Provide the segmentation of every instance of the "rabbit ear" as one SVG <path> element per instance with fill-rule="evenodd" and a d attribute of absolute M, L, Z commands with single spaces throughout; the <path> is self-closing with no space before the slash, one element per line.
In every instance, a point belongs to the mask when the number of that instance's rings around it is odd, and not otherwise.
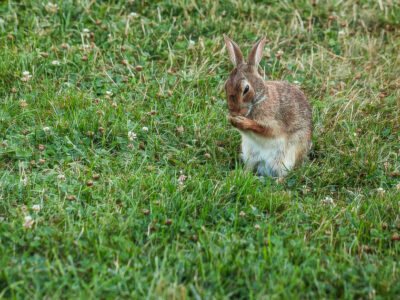
<path fill-rule="evenodd" d="M 248 61 L 249 65 L 255 66 L 257 69 L 259 62 L 260 62 L 263 55 L 264 48 L 266 41 L 266 37 L 265 35 L 255 44 L 254 44 L 248 57 Z"/>
<path fill-rule="evenodd" d="M 244 61 L 243 55 L 240 49 L 237 44 L 224 34 L 224 37 L 227 48 L 229 55 L 230 58 L 233 64 L 236 66 L 243 63 Z"/>

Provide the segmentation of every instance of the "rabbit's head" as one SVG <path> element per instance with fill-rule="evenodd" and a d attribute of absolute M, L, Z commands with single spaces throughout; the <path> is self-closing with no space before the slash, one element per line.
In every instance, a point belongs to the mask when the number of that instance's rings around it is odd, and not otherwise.
<path fill-rule="evenodd" d="M 245 115 L 252 104 L 265 94 L 264 79 L 258 74 L 258 66 L 263 54 L 265 43 L 265 36 L 258 41 L 252 48 L 247 60 L 245 61 L 242 53 L 237 44 L 224 34 L 225 42 L 228 50 L 229 56 L 234 66 L 234 68 L 225 84 L 225 88 L 229 112 L 231 116 Z"/>

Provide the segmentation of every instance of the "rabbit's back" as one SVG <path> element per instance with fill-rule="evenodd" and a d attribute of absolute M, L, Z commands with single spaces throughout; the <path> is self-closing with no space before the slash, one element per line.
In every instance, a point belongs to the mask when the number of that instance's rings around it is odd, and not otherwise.
<path fill-rule="evenodd" d="M 257 107 L 255 107 L 249 117 L 254 120 L 258 121 L 262 123 L 266 120 L 274 120 L 281 127 L 284 133 L 290 135 L 299 130 L 305 130 L 309 132 L 309 138 L 311 138 L 312 130 L 312 116 L 310 104 L 303 92 L 289 82 L 281 81 L 266 81 L 263 93 L 266 95 L 265 100 Z"/>

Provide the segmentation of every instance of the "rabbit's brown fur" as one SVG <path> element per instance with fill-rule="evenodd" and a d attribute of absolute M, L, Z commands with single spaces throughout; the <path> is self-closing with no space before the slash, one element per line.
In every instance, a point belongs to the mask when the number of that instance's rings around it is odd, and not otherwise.
<path fill-rule="evenodd" d="M 253 46 L 246 63 L 238 46 L 225 35 L 225 39 L 230 57 L 235 66 L 225 85 L 229 112 L 229 122 L 242 133 L 242 156 L 248 167 L 253 169 L 261 175 L 278 176 L 285 176 L 289 170 L 304 159 L 311 148 L 312 134 L 312 118 L 310 104 L 304 94 L 296 87 L 288 82 L 276 81 L 264 81 L 257 71 L 259 62 L 261 59 L 265 42 L 265 37 Z"/>

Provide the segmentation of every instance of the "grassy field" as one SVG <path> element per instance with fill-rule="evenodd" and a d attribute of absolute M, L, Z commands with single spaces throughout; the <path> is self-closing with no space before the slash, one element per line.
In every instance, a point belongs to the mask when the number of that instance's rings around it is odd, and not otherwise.
<path fill-rule="evenodd" d="M 396 298 L 400 293 L 400 175 L 400 55 L 400 3 L 394 0 L 366 1 L 216 1 L 212 0 L 122 1 L 10 1 L 0 3 L 0 298 L 70 298 L 199 299 Z M 221 35 L 225 33 L 239 43 L 244 53 L 264 33 L 268 39 L 260 70 L 267 79 L 291 81 L 301 87 L 311 100 L 314 124 L 313 148 L 309 162 L 279 181 L 245 172 L 239 158 L 240 135 L 226 122 L 227 108 L 223 87 L 232 67 Z"/>

